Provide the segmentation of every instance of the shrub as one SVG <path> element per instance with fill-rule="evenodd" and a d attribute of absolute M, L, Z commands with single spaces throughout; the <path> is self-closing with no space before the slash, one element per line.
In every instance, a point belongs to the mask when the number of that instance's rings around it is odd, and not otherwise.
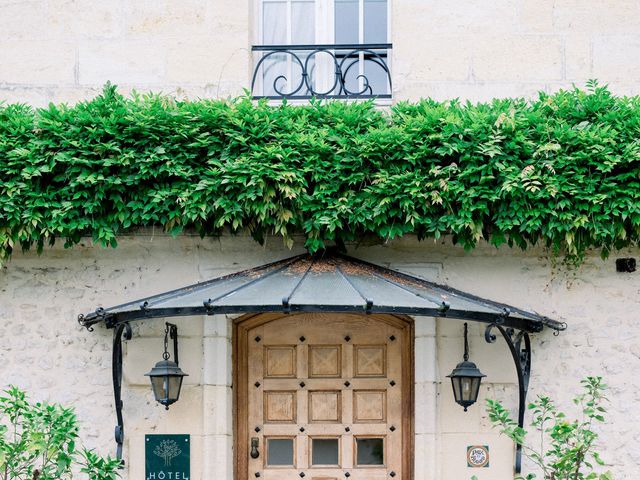
<path fill-rule="evenodd" d="M 79 470 L 90 480 L 115 480 L 118 476 L 119 460 L 101 457 L 93 451 L 85 448 L 78 448 L 78 422 L 72 409 L 56 404 L 30 402 L 25 392 L 15 387 L 10 387 L 0 399 L 0 480 L 63 480 L 73 478 L 73 470 Z"/>
<path fill-rule="evenodd" d="M 249 99 L 180 101 L 154 94 L 124 98 L 109 84 L 100 96 L 73 106 L 55 105 L 36 110 L 22 104 L 0 105 L 0 260 L 17 248 L 43 247 L 61 237 L 69 247 L 88 235 L 102 245 L 116 246 L 117 236 L 135 227 L 160 226 L 174 235 L 186 229 L 205 235 L 247 231 L 260 242 L 268 235 L 280 235 L 289 246 L 295 233 L 303 233 L 309 251 L 321 250 L 328 243 L 339 243 L 365 238 L 383 241 L 409 234 L 436 239 L 446 234 L 469 250 L 483 238 L 497 246 L 504 243 L 522 248 L 539 243 L 578 261 L 588 248 L 600 248 L 604 257 L 613 249 L 639 244 L 640 235 L 640 97 L 616 97 L 592 81 L 587 91 L 576 89 L 541 95 L 536 100 L 500 99 L 478 104 L 429 100 L 399 104 L 383 112 L 371 102 L 313 102 L 303 106 L 283 105 L 276 107 Z"/>
<path fill-rule="evenodd" d="M 606 388 L 601 377 L 588 377 L 581 382 L 584 392 L 574 398 L 574 404 L 579 407 L 581 415 L 579 419 L 569 420 L 565 413 L 559 411 L 552 400 L 545 396 L 540 396 L 528 406 L 534 416 L 531 425 L 536 435 L 531 435 L 527 430 L 520 428 L 500 402 L 487 399 L 489 418 L 493 425 L 518 444 L 522 445 L 523 455 L 530 459 L 542 473 L 544 480 L 612 480 L 611 473 L 596 473 L 597 467 L 604 465 L 597 450 L 596 442 L 598 435 L 594 430 L 597 424 L 604 422 L 605 409 L 602 404 L 607 400 L 604 392 Z M 537 478 L 535 474 L 531 473 L 518 479 L 529 480 Z"/>

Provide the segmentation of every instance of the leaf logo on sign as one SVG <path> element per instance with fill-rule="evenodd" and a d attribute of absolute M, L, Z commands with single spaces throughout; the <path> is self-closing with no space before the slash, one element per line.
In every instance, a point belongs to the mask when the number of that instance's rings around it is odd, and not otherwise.
<path fill-rule="evenodd" d="M 163 440 L 156 447 L 154 450 L 154 454 L 164 460 L 164 467 L 170 466 L 173 459 L 179 456 L 182 452 L 177 443 L 173 440 Z"/>

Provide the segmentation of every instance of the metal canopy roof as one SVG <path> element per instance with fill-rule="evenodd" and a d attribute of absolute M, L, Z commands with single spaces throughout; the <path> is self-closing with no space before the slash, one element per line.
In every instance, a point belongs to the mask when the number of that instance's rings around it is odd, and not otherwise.
<path fill-rule="evenodd" d="M 106 309 L 99 308 L 94 312 L 79 316 L 79 322 L 88 328 L 103 321 L 109 328 L 124 322 L 152 318 L 210 314 L 262 312 L 351 312 L 419 315 L 451 318 L 498 324 L 530 332 L 540 331 L 546 326 L 556 330 L 565 330 L 566 324 L 537 314 L 485 299 L 399 272 L 334 252 L 327 252 L 321 256 L 304 254 L 254 268 Z"/>

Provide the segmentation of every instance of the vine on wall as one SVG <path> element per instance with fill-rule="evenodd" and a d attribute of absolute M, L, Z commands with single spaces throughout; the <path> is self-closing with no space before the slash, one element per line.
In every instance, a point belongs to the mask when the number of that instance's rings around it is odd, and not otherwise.
<path fill-rule="evenodd" d="M 248 231 L 259 241 L 271 234 L 281 235 L 290 246 L 293 234 L 303 232 L 308 250 L 373 235 L 385 240 L 412 233 L 422 239 L 447 234 L 470 250 L 483 238 L 495 245 L 506 243 L 523 248 L 541 241 L 553 251 L 579 260 L 588 248 L 601 248 L 602 253 L 640 243 L 640 97 L 618 97 L 591 81 L 587 90 L 560 91 L 552 95 L 541 93 L 537 100 L 501 99 L 479 104 L 463 104 L 458 101 L 399 103 L 388 111 L 377 110 L 372 103 L 314 102 L 307 106 L 272 106 L 248 99 L 181 101 L 158 95 L 136 95 L 125 99 L 111 84 L 95 99 L 72 106 L 52 105 L 41 110 L 18 104 L 0 105 L 0 258 L 7 258 L 15 248 L 41 248 L 61 237 L 69 247 L 88 234 L 99 244 L 116 246 L 117 236 L 130 228 L 159 225 L 172 234 L 193 228 L 203 235 Z"/>

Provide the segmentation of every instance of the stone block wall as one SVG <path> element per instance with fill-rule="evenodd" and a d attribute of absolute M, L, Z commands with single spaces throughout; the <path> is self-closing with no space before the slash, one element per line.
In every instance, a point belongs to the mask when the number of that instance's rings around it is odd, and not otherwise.
<path fill-rule="evenodd" d="M 17 254 L 0 269 L 0 357 L 0 386 L 15 384 L 28 390 L 35 399 L 55 401 L 74 406 L 82 422 L 82 435 L 89 447 L 114 454 L 113 429 L 115 423 L 111 379 L 111 331 L 99 326 L 91 333 L 78 326 L 76 316 L 99 306 L 110 306 L 297 254 L 301 243 L 292 251 L 284 249 L 279 239 L 269 239 L 265 248 L 244 237 L 201 238 L 184 235 L 177 238 L 141 232 L 134 237 L 121 238 L 118 249 L 102 249 L 87 242 L 73 249 L 51 248 L 40 257 L 34 253 Z M 637 273 L 615 273 L 615 254 L 605 262 L 593 253 L 581 267 L 572 271 L 554 264 L 542 250 L 520 251 L 482 245 L 471 254 L 447 243 L 421 242 L 407 238 L 383 245 L 349 250 L 357 257 L 449 285 L 482 296 L 526 308 L 568 322 L 569 329 L 556 338 L 549 330 L 533 336 L 533 372 L 530 395 L 545 394 L 557 399 L 561 407 L 572 411 L 571 399 L 579 390 L 579 380 L 588 375 L 603 375 L 610 386 L 607 424 L 600 426 L 603 456 L 618 480 L 636 478 L 640 423 L 633 411 L 640 389 L 632 380 L 640 365 L 640 336 L 636 326 L 640 304 L 640 281 Z M 162 356 L 163 319 L 135 323 L 132 340 L 125 342 L 123 391 L 127 466 L 123 479 L 137 480 L 143 477 L 143 446 L 145 433 L 188 433 L 192 435 L 192 480 L 232 480 L 232 452 L 231 317 L 215 316 L 171 319 L 179 326 L 181 367 L 188 373 L 181 400 L 167 411 L 155 402 L 145 374 Z M 511 478 L 514 446 L 492 429 L 482 406 L 485 398 L 501 399 L 513 412 L 517 403 L 516 375 L 507 347 L 500 339 L 494 344 L 485 343 L 481 325 L 470 324 L 470 357 L 487 376 L 482 386 L 480 402 L 465 414 L 453 401 L 448 374 L 462 358 L 462 323 L 458 320 L 415 318 L 416 479 L 437 480 L 477 477 L 481 480 L 507 480 Z M 466 445 L 490 445 L 491 468 L 473 470 L 466 468 Z M 620 252 L 618 256 L 640 256 L 638 249 Z"/>
<path fill-rule="evenodd" d="M 123 91 L 159 91 L 183 98 L 238 96 L 250 85 L 252 64 L 250 48 L 256 40 L 255 0 L 105 0 L 97 3 L 89 0 L 0 0 L 0 101 L 24 102 L 39 106 L 52 102 L 75 102 L 95 96 L 107 80 L 119 85 Z M 474 101 L 509 96 L 534 96 L 539 90 L 553 91 L 596 78 L 621 94 L 640 93 L 640 68 L 636 60 L 640 51 L 640 3 L 634 0 L 458 0 L 391 0 L 392 71 L 394 84 L 394 100 L 415 100 L 422 97 L 470 99 Z"/>
<path fill-rule="evenodd" d="M 11 102 L 24 102 L 40 106 L 52 101 L 72 103 L 97 95 L 107 81 L 117 84 L 124 93 L 134 89 L 143 92 L 154 90 L 181 97 L 223 97 L 239 95 L 248 84 L 250 61 L 250 6 L 248 1 L 217 0 L 106 0 L 99 2 L 88 0 L 0 0 L 0 100 Z"/>
<path fill-rule="evenodd" d="M 441 0 L 408 0 L 393 3 L 394 86 L 399 98 L 413 100 L 426 96 L 480 100 L 509 96 L 534 96 L 539 90 L 551 92 L 577 84 L 582 87 L 586 80 L 594 78 L 609 84 L 614 91 L 621 94 L 639 94 L 640 75 L 635 60 L 640 39 L 640 3 L 633 0 L 614 0 L 603 2 L 586 0 L 498 0 L 490 2 L 479 0 L 463 0 L 456 2 Z"/>

